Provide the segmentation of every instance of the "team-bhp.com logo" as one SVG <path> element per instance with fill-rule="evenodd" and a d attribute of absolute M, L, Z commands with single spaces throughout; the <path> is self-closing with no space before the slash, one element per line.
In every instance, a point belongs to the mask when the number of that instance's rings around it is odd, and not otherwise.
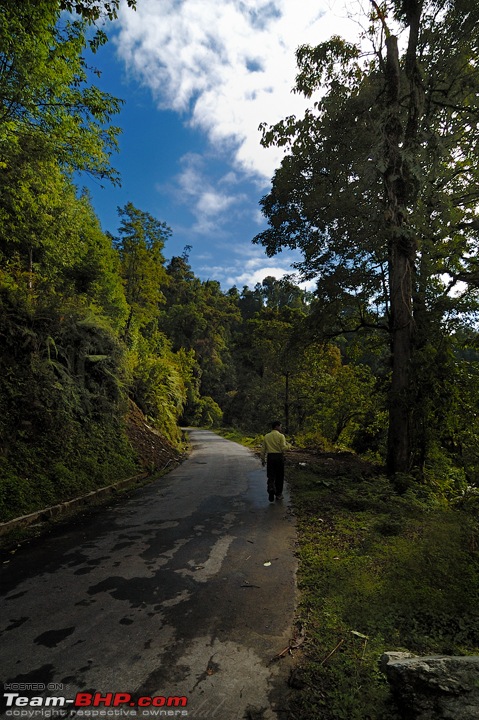
<path fill-rule="evenodd" d="M 78 692 L 74 699 L 68 699 L 63 696 L 40 696 L 28 697 L 18 692 L 4 692 L 4 700 L 8 717 L 27 718 L 52 717 L 88 717 L 92 718 L 113 717 L 184 717 L 188 715 L 188 711 L 180 708 L 185 708 L 188 702 L 186 697 L 178 696 L 142 696 L 135 698 L 129 693 L 98 693 Z"/>

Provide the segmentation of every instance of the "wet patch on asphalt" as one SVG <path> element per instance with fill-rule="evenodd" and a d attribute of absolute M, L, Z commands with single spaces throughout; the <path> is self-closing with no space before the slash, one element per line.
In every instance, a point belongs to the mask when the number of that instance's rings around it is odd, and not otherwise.
<path fill-rule="evenodd" d="M 17 619 L 9 619 L 10 625 L 8 625 L 1 633 L 0 631 L 0 635 L 11 630 L 15 629 L 19 627 L 24 623 L 29 620 L 29 617 L 25 616 Z"/>
<path fill-rule="evenodd" d="M 66 628 L 54 630 L 50 630 L 43 633 L 34 639 L 33 643 L 43 645 L 50 648 L 56 647 L 60 643 L 67 637 L 73 633 L 75 629 L 75 626 Z"/>

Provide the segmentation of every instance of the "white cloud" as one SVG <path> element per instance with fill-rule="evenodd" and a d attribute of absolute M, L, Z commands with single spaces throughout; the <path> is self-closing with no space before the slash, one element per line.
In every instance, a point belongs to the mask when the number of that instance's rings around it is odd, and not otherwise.
<path fill-rule="evenodd" d="M 201 279 L 216 279 L 225 291 L 235 286 L 241 291 L 244 286 L 253 289 L 257 283 L 261 284 L 265 277 L 272 276 L 279 280 L 286 275 L 292 276 L 293 281 L 306 290 L 312 290 L 315 286 L 315 281 L 300 281 L 299 276 L 295 275 L 292 267 L 293 263 L 299 259 L 299 254 L 292 251 L 284 251 L 273 259 L 266 257 L 262 248 L 247 242 L 236 242 L 232 245 L 226 241 L 218 241 L 212 249 L 198 253 L 194 242 L 191 254 L 191 259 L 195 264 L 195 270 Z"/>
<path fill-rule="evenodd" d="M 273 260 L 266 258 L 262 247 L 250 245 L 248 233 L 255 234 L 265 221 L 258 207 L 259 196 L 268 192 L 269 182 L 282 157 L 282 149 L 260 147 L 260 123 L 272 124 L 291 114 L 301 115 L 310 102 L 292 93 L 296 72 L 295 50 L 302 44 L 318 44 L 334 34 L 356 38 L 359 26 L 349 20 L 345 5 L 353 15 L 362 0 L 320 0 L 316 3 L 296 0 L 141 0 L 134 12 L 122 5 L 114 40 L 119 58 L 123 60 L 129 76 L 149 89 L 159 110 L 176 111 L 184 123 L 202 131 L 209 142 L 204 154 L 183 152 L 179 173 L 157 189 L 188 209 L 194 219 L 190 228 L 188 212 L 181 228 L 175 227 L 195 249 L 197 238 L 210 254 L 201 253 L 200 276 L 219 279 L 223 288 L 253 286 L 269 275 L 280 278 L 292 271 L 291 265 L 299 256 L 285 251 Z M 218 176 L 219 162 L 226 163 Z"/>
<path fill-rule="evenodd" d="M 173 193 L 178 203 L 188 206 L 196 220 L 191 230 L 196 233 L 205 235 L 221 233 L 221 226 L 227 212 L 231 211 L 233 207 L 241 205 L 245 200 L 245 196 L 240 193 L 232 194 L 222 189 L 232 184 L 232 172 L 224 176 L 216 183 L 207 175 L 207 161 L 204 156 L 193 153 L 189 153 L 181 158 L 182 169 L 173 181 Z M 164 188 L 159 187 L 160 192 Z"/>
<path fill-rule="evenodd" d="M 252 289 L 257 283 L 261 284 L 265 277 L 271 276 L 279 280 L 285 275 L 290 273 L 290 269 L 285 270 L 284 268 L 272 265 L 266 265 L 252 272 L 245 272 L 241 274 L 227 278 L 227 284 L 231 285 L 231 286 L 235 284 L 240 290 L 245 285 Z"/>
<path fill-rule="evenodd" d="M 199 213 L 208 217 L 218 215 L 227 209 L 235 202 L 235 198 L 232 196 L 227 196 L 219 193 L 212 189 L 201 192 L 197 202 L 197 209 Z"/>
<path fill-rule="evenodd" d="M 235 285 L 241 290 L 246 285 L 252 290 L 257 283 L 262 283 L 265 277 L 271 276 L 279 279 L 292 273 L 291 263 L 298 257 L 290 252 L 281 253 L 274 261 L 266 257 L 262 248 L 246 243 L 237 243 L 232 247 L 217 248 L 219 257 L 224 257 L 224 251 L 229 250 L 228 262 L 221 265 L 214 264 L 213 259 L 205 257 L 203 265 L 200 269 L 202 276 L 213 277 L 219 281 L 225 290 Z"/>
<path fill-rule="evenodd" d="M 299 45 L 306 43 L 317 44 L 334 34 L 356 35 L 359 27 L 347 19 L 343 1 L 325 0 L 321 4 L 289 0 L 153 0 L 141 0 L 134 12 L 122 6 L 116 40 L 118 54 L 124 61 L 129 72 L 151 90 L 159 108 L 177 111 L 193 126 L 200 128 L 219 151 L 230 153 L 237 168 L 261 179 L 270 179 L 282 156 L 277 148 L 261 149 L 258 126 L 262 121 L 271 124 L 288 115 L 302 112 L 306 104 L 305 100 L 291 92 L 296 72 L 295 51 Z M 356 0 L 349 0 L 350 9 L 357 5 Z"/>
<path fill-rule="evenodd" d="M 240 291 L 245 286 L 253 289 L 257 283 L 261 284 L 266 277 L 273 277 L 277 280 L 282 279 L 285 275 L 292 276 L 291 266 L 285 263 L 286 266 L 268 264 L 271 262 L 263 258 L 263 262 L 260 267 L 242 272 L 236 272 L 226 276 L 224 280 L 221 284 L 226 288 L 231 288 L 234 284 Z M 313 290 L 316 284 L 314 281 L 299 282 L 299 278 L 293 274 L 292 279 L 297 284 L 305 290 Z"/>

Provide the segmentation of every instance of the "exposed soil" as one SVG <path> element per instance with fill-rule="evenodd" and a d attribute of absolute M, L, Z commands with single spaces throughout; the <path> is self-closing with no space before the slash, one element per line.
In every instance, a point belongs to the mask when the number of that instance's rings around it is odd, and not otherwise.
<path fill-rule="evenodd" d="M 166 438 L 148 424 L 145 417 L 136 404 L 131 401 L 127 421 L 127 425 L 126 430 L 128 438 L 137 455 L 142 468 L 147 472 L 151 473 L 168 468 L 178 463 L 182 458 L 181 452 L 174 447 Z"/>
<path fill-rule="evenodd" d="M 332 453 L 311 450 L 295 449 L 286 451 L 285 455 L 287 464 L 294 465 L 303 465 L 312 469 L 319 474 L 323 474 L 327 476 L 348 475 L 352 473 L 365 477 L 377 475 L 382 470 L 379 466 L 362 459 L 353 453 L 349 452 L 338 452 Z"/>

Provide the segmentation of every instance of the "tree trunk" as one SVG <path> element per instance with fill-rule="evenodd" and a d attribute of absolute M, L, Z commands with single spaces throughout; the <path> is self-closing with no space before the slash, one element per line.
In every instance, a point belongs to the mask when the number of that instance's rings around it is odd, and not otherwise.
<path fill-rule="evenodd" d="M 405 253 L 398 251 L 397 247 L 392 246 L 392 251 L 390 285 L 391 301 L 391 331 L 392 373 L 391 388 L 389 400 L 389 420 L 387 466 L 389 473 L 406 472 L 410 470 L 412 452 L 411 447 L 410 427 L 411 413 L 410 367 L 411 363 L 412 307 L 412 289 L 411 266 L 410 260 Z"/>
<path fill-rule="evenodd" d="M 404 134 L 401 119 L 400 97 L 401 77 L 397 40 L 395 36 L 389 35 L 387 41 L 386 81 L 388 108 L 384 129 L 386 170 L 384 174 L 386 211 L 389 240 L 390 325 L 391 335 L 392 377 L 389 404 L 389 420 L 387 465 L 389 473 L 407 472 L 410 468 L 411 450 L 410 425 L 410 375 L 412 319 L 412 275 L 416 246 L 411 242 L 405 220 L 408 191 L 402 149 Z"/>
<path fill-rule="evenodd" d="M 423 104 L 423 92 L 421 76 L 417 60 L 417 49 L 423 0 L 408 0 L 404 7 L 409 28 L 409 41 L 406 55 L 405 72 L 408 83 L 409 104 L 404 123 L 400 104 L 401 74 L 396 36 L 388 35 L 386 42 L 387 53 L 385 74 L 388 109 L 384 130 L 386 170 L 384 177 L 386 196 L 386 217 L 389 233 L 390 320 L 392 360 L 392 381 L 390 397 L 387 465 L 389 473 L 408 472 L 411 468 L 413 453 L 413 444 L 411 436 L 411 415 L 415 398 L 412 397 L 411 378 L 412 335 L 414 330 L 413 313 L 413 276 L 417 253 L 417 244 L 407 223 L 408 207 L 412 207 L 417 200 L 419 184 L 407 158 L 413 157 L 418 140 L 418 133 Z"/>
<path fill-rule="evenodd" d="M 287 435 L 289 433 L 290 415 L 290 411 L 289 388 L 289 372 L 285 372 L 285 400 L 284 404 L 285 418 L 285 431 Z"/>

